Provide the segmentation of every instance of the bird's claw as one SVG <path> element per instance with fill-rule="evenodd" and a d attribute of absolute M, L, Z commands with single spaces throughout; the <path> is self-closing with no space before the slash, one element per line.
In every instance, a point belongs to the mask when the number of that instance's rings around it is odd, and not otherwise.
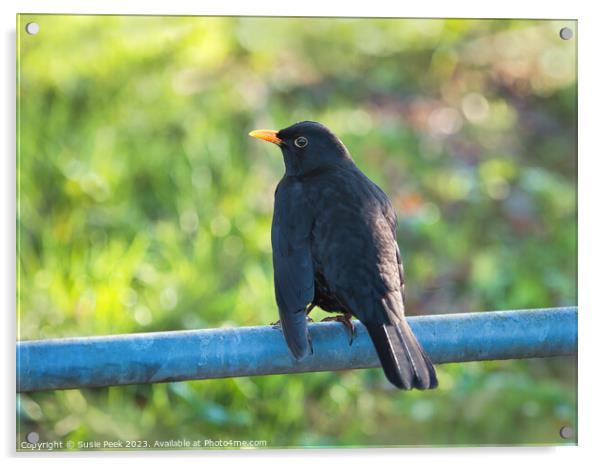
<path fill-rule="evenodd" d="M 357 333 L 356 330 L 356 329 L 352 321 L 350 319 L 349 321 L 350 326 L 349 333 L 349 346 L 353 346 L 352 345 Z"/>
<path fill-rule="evenodd" d="M 325 322 L 332 321 L 341 322 L 344 326 L 348 334 L 349 338 L 349 346 L 351 346 L 355 338 L 356 334 L 356 330 L 352 320 L 352 315 L 347 313 L 346 314 L 329 317 L 324 318 L 321 322 Z"/>
<path fill-rule="evenodd" d="M 310 354 L 313 355 L 314 353 L 313 345 L 310 333 L 308 332 L 307 336 L 310 350 Z"/>

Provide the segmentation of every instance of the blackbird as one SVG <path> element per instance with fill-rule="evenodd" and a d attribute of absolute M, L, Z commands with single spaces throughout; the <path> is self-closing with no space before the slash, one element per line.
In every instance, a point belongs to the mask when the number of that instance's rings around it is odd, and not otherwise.
<path fill-rule="evenodd" d="M 344 314 L 330 320 L 339 320 L 354 329 L 350 319 L 353 315 L 366 326 L 388 380 L 399 389 L 424 389 L 437 388 L 436 370 L 411 330 L 404 315 L 404 278 L 399 249 L 396 240 L 396 215 L 386 194 L 357 167 L 343 143 L 325 126 L 317 122 L 302 121 L 280 131 L 266 130 L 251 131 L 250 136 L 274 143 L 280 147 L 284 158 L 285 174 L 276 188 L 271 238 L 273 253 L 275 292 L 283 334 L 290 351 L 297 360 L 312 352 L 306 316 L 316 304 L 326 311 Z"/>

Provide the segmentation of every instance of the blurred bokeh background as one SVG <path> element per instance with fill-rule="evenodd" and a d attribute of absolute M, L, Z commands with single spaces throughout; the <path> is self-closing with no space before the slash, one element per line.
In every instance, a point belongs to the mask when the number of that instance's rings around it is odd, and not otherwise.
<path fill-rule="evenodd" d="M 408 313 L 414 315 L 576 305 L 576 39 L 561 41 L 558 30 L 577 23 L 568 21 L 217 18 L 24 15 L 19 17 L 18 292 L 19 339 L 32 339 L 266 324 L 278 318 L 273 293 L 270 236 L 273 191 L 284 170 L 278 149 L 247 137 L 248 131 L 261 127 L 279 129 L 304 118 L 324 122 L 344 141 L 359 166 L 390 195 L 400 219 L 398 237 L 407 275 Z M 378 369 L 35 393 L 19 396 L 17 423 L 20 437 L 35 429 L 43 440 L 168 439 L 260 439 L 272 446 L 337 446 L 515 444 L 575 442 L 559 438 L 559 428 L 576 424 L 576 367 L 574 358 L 439 365 L 440 389 L 428 393 L 395 391 Z M 29 21 L 40 23 L 40 33 L 30 36 L 23 31 Z"/>

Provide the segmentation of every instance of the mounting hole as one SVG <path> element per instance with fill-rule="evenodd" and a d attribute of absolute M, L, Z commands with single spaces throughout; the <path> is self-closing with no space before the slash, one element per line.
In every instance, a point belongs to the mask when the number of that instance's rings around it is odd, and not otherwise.
<path fill-rule="evenodd" d="M 572 439 L 574 435 L 574 431 L 572 427 L 568 426 L 562 426 L 559 432 L 560 437 L 564 439 Z"/>
<path fill-rule="evenodd" d="M 573 32 L 571 28 L 567 27 L 564 27 L 560 29 L 559 34 L 562 40 L 570 40 L 573 36 Z"/>
<path fill-rule="evenodd" d="M 34 22 L 29 22 L 31 23 L 27 23 L 25 27 L 26 32 L 31 35 L 34 35 L 38 33 L 40 29 L 39 24 Z"/>

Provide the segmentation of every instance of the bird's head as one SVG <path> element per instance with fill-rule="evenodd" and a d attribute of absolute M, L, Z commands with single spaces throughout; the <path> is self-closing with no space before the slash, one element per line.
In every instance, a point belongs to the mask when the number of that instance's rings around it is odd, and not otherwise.
<path fill-rule="evenodd" d="M 317 122 L 309 121 L 302 121 L 279 131 L 269 130 L 256 130 L 249 133 L 250 136 L 276 144 L 282 149 L 287 175 L 302 175 L 314 170 L 331 166 L 351 163 L 351 158 L 347 150 L 341 141 L 325 126 Z"/>

